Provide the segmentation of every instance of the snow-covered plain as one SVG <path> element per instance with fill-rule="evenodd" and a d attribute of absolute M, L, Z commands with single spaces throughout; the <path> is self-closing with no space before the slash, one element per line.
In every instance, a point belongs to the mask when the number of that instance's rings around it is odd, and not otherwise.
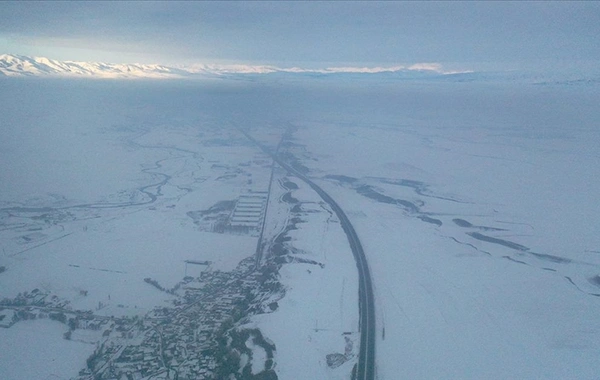
<path fill-rule="evenodd" d="M 266 238 L 275 237 L 283 231 L 289 241 L 284 243 L 291 251 L 290 257 L 300 261 L 283 265 L 279 272 L 286 291 L 285 297 L 278 302 L 279 306 L 275 312 L 252 317 L 249 325 L 260 328 L 263 334 L 274 341 L 277 348 L 275 369 L 281 379 L 305 378 L 310 379 L 348 379 L 355 364 L 359 346 L 358 321 L 358 275 L 347 240 L 337 217 L 310 187 L 294 177 L 286 177 L 287 172 L 279 168 L 273 176 L 278 180 L 271 190 L 270 214 L 265 230 Z M 299 201 L 295 205 L 301 209 L 298 220 L 286 234 L 285 229 L 293 216 L 288 212 L 292 205 L 286 207 L 285 196 L 288 190 L 277 184 L 291 181 L 298 187 L 289 193 L 293 199 Z M 327 356 L 333 354 L 344 355 L 338 366 L 327 366 Z"/>
<path fill-rule="evenodd" d="M 90 311 L 99 316 L 143 315 L 156 306 L 166 306 L 174 297 L 149 285 L 143 280 L 149 277 L 168 290 L 186 275 L 198 275 L 203 268 L 186 264 L 185 260 L 210 261 L 209 270 L 232 270 L 243 259 L 254 254 L 258 237 L 250 235 L 223 235 L 200 230 L 188 213 L 208 209 L 219 201 L 234 200 L 248 190 L 265 190 L 268 185 L 270 165 L 253 164 L 258 151 L 229 127 L 223 130 L 221 124 L 205 121 L 203 112 L 186 112 L 187 104 L 167 95 L 166 103 L 147 100 L 153 96 L 162 97 L 162 91 L 174 90 L 149 83 L 133 89 L 115 82 L 106 86 L 84 82 L 4 81 L 2 90 L 7 99 L 2 106 L 1 190 L 2 228 L 0 235 L 2 251 L 0 266 L 7 268 L 0 278 L 0 298 L 14 298 L 20 293 L 36 289 L 66 301 L 73 310 Z M 29 378 L 14 375 L 31 360 L 36 359 L 35 368 L 44 368 L 46 361 L 56 358 L 42 355 L 31 355 L 22 361 L 13 361 L 0 368 L 1 378 Z M 62 357 L 74 375 L 85 366 L 85 359 L 94 349 L 82 355 L 70 355 L 67 349 Z M 9 329 L 11 334 L 22 330 L 19 322 Z M 4 350 L 24 348 L 7 345 Z"/>
<path fill-rule="evenodd" d="M 77 376 L 78 368 L 73 366 L 72 362 L 83 362 L 93 351 L 96 345 L 63 339 L 63 333 L 69 329 L 57 321 L 43 320 L 24 321 L 8 329 L 0 329 L 0 366 L 3 379 L 67 379 Z"/>
<path fill-rule="evenodd" d="M 255 252 L 256 237 L 212 234 L 198 229 L 187 212 L 208 209 L 218 201 L 234 199 L 248 189 L 267 190 L 271 166 L 235 127 L 247 128 L 254 137 L 273 148 L 287 129 L 294 144 L 282 145 L 345 210 L 362 241 L 374 281 L 378 336 L 376 353 L 378 378 L 562 378 L 593 379 L 600 370 L 599 284 L 600 256 L 597 191 L 600 186 L 600 112 L 597 105 L 600 91 L 596 85 L 558 85 L 392 82 L 343 82 L 330 79 L 303 84 L 225 81 L 221 83 L 145 82 L 137 83 L 2 79 L 0 86 L 3 99 L 0 121 L 0 169 L 1 247 L 0 299 L 38 288 L 69 300 L 74 308 L 106 315 L 142 314 L 170 298 L 142 281 L 150 276 L 168 289 L 185 275 L 184 260 L 211 260 L 215 269 L 227 270 Z M 290 245 L 306 258 L 325 265 L 286 263 L 279 274 L 287 291 L 276 312 L 253 317 L 249 321 L 277 346 L 275 370 L 281 379 L 346 378 L 354 361 L 332 370 L 325 363 L 326 354 L 344 353 L 347 336 L 357 351 L 358 312 L 355 265 L 340 225 L 308 187 L 289 176 L 300 187 L 291 194 L 301 202 L 305 220 L 288 233 Z M 85 355 L 64 348 L 65 365 L 59 377 L 66 378 L 84 366 Z M 8 330 L 0 329 L 0 340 L 25 338 L 31 330 L 21 321 Z M 0 378 L 20 378 L 22 363 L 10 362 L 0 366 Z M 285 209 L 273 207 L 270 235 L 285 227 Z M 28 360 L 36 360 L 35 368 L 44 368 L 54 357 L 31 353 Z M 28 348 L 17 345 L 1 345 L 8 358 Z M 59 339 L 65 326 L 55 323 Z"/>
<path fill-rule="evenodd" d="M 349 214 L 364 245 L 374 279 L 378 320 L 377 373 L 382 378 L 596 378 L 599 368 L 597 358 L 600 353 L 599 298 L 600 247 L 597 193 L 600 183 L 600 111 L 595 101 L 599 88 L 453 85 L 436 88 L 411 87 L 400 89 L 378 88 L 389 93 L 381 104 L 359 105 L 354 113 L 341 117 L 333 116 L 316 123 L 298 123 L 296 155 L 315 178 L 341 174 L 357 180 L 324 179 L 318 182 Z M 365 196 L 363 185 L 393 199 L 411 203 L 388 204 Z M 478 240 L 483 235 L 501 240 Z M 367 108 L 374 119 L 365 116 Z"/>

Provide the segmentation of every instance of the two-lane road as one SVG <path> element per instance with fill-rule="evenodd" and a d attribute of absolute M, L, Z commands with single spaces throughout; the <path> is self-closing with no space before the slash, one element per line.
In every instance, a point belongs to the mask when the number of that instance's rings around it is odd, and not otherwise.
<path fill-rule="evenodd" d="M 252 141 L 282 167 L 309 185 L 332 209 L 336 214 L 347 237 L 357 266 L 359 277 L 359 311 L 360 319 L 359 326 L 361 337 L 357 369 L 355 378 L 361 380 L 375 380 L 375 349 L 376 331 L 374 297 L 371 278 L 369 269 L 362 245 L 354 228 L 350 221 L 342 209 L 333 198 L 301 172 L 294 168 L 253 138 L 246 131 L 239 129 L 248 139 Z"/>
<path fill-rule="evenodd" d="M 278 161 L 281 166 L 290 171 L 310 185 L 321 197 L 325 202 L 329 204 L 338 217 L 343 229 L 346 234 L 357 265 L 359 276 L 359 296 L 360 318 L 360 327 L 361 339 L 357 374 L 356 378 L 361 380 L 366 379 L 373 380 L 375 377 L 375 340 L 376 334 L 375 317 L 374 298 L 372 284 L 368 265 L 362 245 L 351 223 L 344 212 L 334 199 L 329 196 L 326 192 L 307 178 L 290 167 Z"/>

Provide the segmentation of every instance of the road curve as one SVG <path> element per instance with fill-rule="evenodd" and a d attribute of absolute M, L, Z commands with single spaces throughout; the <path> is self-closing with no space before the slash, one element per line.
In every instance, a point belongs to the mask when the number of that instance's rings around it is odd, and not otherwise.
<path fill-rule="evenodd" d="M 282 167 L 309 185 L 332 209 L 336 214 L 347 237 L 357 266 L 359 277 L 359 315 L 360 317 L 359 328 L 361 336 L 359 354 L 355 379 L 362 380 L 375 380 L 375 350 L 376 332 L 374 298 L 372 283 L 369 269 L 362 245 L 353 226 L 343 210 L 332 197 L 305 175 L 281 159 L 278 155 L 273 153 L 266 147 L 252 137 L 245 131 L 240 129 L 241 132 Z"/>

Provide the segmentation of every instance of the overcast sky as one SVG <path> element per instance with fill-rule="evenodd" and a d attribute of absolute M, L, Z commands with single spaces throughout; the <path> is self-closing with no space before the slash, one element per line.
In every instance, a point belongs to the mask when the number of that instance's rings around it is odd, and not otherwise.
<path fill-rule="evenodd" d="M 313 66 L 348 65 L 386 65 L 434 62 L 467 66 L 482 63 L 511 66 L 522 64 L 534 65 L 551 62 L 600 61 L 600 2 L 594 2 L 380 2 L 167 2 L 0 2 L 0 53 L 44 56 L 56 59 L 175 64 L 236 62 L 240 63 Z"/>

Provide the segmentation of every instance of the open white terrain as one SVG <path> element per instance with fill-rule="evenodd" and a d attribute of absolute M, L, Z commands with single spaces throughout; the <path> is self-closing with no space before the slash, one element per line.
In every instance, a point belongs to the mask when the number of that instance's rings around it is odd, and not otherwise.
<path fill-rule="evenodd" d="M 379 378 L 596 378 L 598 371 L 600 291 L 598 280 L 600 257 L 597 190 L 600 186 L 599 110 L 593 100 L 598 94 L 598 88 L 455 86 L 434 89 L 411 86 L 403 89 L 379 87 L 391 96 L 382 104 L 369 104 L 344 117 L 326 115 L 321 122 L 298 123 L 295 152 L 315 179 L 347 211 L 365 247 L 375 287 L 378 322 L 377 365 Z M 360 126 L 358 113 L 374 115 Z"/>
<path fill-rule="evenodd" d="M 600 186 L 600 89 L 596 83 L 562 84 L 490 83 L 447 81 L 346 81 L 333 78 L 298 81 L 251 80 L 134 82 L 0 77 L 0 163 L 0 301 L 36 290 L 73 311 L 91 311 L 97 318 L 142 317 L 181 298 L 176 291 L 164 292 L 144 280 L 149 279 L 170 290 L 186 276 L 233 271 L 241 261 L 253 256 L 262 238 L 264 264 L 280 245 L 288 251 L 277 275 L 283 290 L 267 300 L 273 309 L 242 318 L 237 328 L 256 328 L 275 346 L 273 370 L 280 379 L 349 379 L 356 361 L 360 343 L 357 270 L 348 241 L 334 212 L 307 184 L 278 166 L 242 133 L 241 129 L 298 166 L 343 208 L 362 242 L 374 284 L 376 323 L 376 374 L 378 379 L 500 379 L 531 378 L 594 379 L 600 371 L 600 250 L 598 190 Z M 6 323 L 19 308 L 0 310 L 0 379 L 75 378 L 102 337 L 78 328 L 69 341 L 63 338 L 67 325 L 45 319 Z M 263 233 L 217 233 L 213 220 L 204 217 L 217 204 L 268 193 Z M 268 370 L 269 353 L 248 339 L 252 373 Z"/>

